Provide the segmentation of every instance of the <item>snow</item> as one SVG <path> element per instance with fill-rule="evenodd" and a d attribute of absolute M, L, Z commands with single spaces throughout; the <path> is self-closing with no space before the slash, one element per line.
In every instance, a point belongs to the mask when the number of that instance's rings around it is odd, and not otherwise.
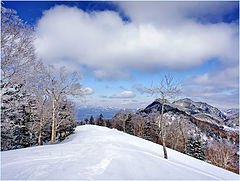
<path fill-rule="evenodd" d="M 162 150 L 162 146 L 140 138 L 123 133 L 114 129 L 91 125 L 84 125 L 76 128 L 75 134 L 71 135 L 60 144 L 40 146 L 2 152 L 2 157 L 1 168 L 3 180 L 14 180 L 18 179 L 23 180 L 77 180 L 81 179 L 88 180 L 113 180 L 117 179 L 126 180 L 146 180 L 154 179 L 163 180 L 163 179 L 172 180 L 238 180 L 239 176 L 236 174 L 191 157 L 173 150 L 167 148 L 169 159 L 167 160 L 163 158 Z"/>
<path fill-rule="evenodd" d="M 234 128 L 224 125 L 222 125 L 224 130 L 234 132 L 238 132 L 239 131 L 239 127 Z"/>

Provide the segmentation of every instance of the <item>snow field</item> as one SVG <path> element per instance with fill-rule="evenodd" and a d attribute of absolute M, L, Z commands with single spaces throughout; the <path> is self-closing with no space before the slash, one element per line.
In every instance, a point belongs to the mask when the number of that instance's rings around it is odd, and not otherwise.
<path fill-rule="evenodd" d="M 2 170 L 2 180 L 81 180 L 79 179 L 89 180 L 149 180 L 153 179 L 158 180 L 239 180 L 239 175 L 178 152 L 167 148 L 169 159 L 167 160 L 163 158 L 162 150 L 162 146 L 140 138 L 123 133 L 114 129 L 92 125 L 84 125 L 76 128 L 75 134 L 71 135 L 60 144 L 40 146 L 2 152 L 2 160 L 1 164 Z"/>

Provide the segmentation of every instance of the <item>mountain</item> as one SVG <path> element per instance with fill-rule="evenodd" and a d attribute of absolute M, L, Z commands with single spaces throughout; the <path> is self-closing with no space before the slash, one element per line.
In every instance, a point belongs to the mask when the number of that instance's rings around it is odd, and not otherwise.
<path fill-rule="evenodd" d="M 212 124 L 220 125 L 221 121 L 225 120 L 226 118 L 226 116 L 218 109 L 206 103 L 202 102 L 195 102 L 188 98 L 183 98 L 185 99 L 181 99 L 174 102 L 172 103 L 175 105 L 180 109 L 185 111 L 189 114 L 194 115 L 194 117 L 196 117 L 204 121 L 210 122 Z"/>
<path fill-rule="evenodd" d="M 226 109 L 222 110 L 224 115 L 226 116 L 226 119 L 222 121 L 222 125 L 224 125 L 225 129 L 227 129 L 231 128 L 232 131 L 232 129 L 239 130 L 239 108 L 232 108 L 230 109 Z"/>
<path fill-rule="evenodd" d="M 229 109 L 223 109 L 222 111 L 223 113 L 227 118 L 232 116 L 233 115 L 237 115 L 235 114 L 239 113 L 239 108 L 231 108 Z"/>
<path fill-rule="evenodd" d="M 170 125 L 176 121 L 173 120 L 180 120 L 185 126 L 185 132 L 188 134 L 194 134 L 192 130 L 198 129 L 202 134 L 206 134 L 206 137 L 209 137 L 209 135 L 215 139 L 218 139 L 218 134 L 221 134 L 227 137 L 232 137 L 237 138 L 239 134 L 238 129 L 239 124 L 238 123 L 239 117 L 238 113 L 237 113 L 226 119 L 226 116 L 218 109 L 206 103 L 200 102 L 195 102 L 190 99 L 186 98 L 185 99 L 181 99 L 172 103 L 166 101 L 164 108 L 164 114 L 167 121 L 167 125 Z M 154 120 L 150 118 L 155 114 L 161 114 L 162 104 L 160 99 L 156 99 L 156 100 L 143 109 L 140 109 L 135 113 L 140 115 L 145 116 L 145 113 L 149 118 L 149 120 Z M 190 137 L 187 134 L 186 137 Z"/>
<path fill-rule="evenodd" d="M 227 119 L 224 120 L 223 123 L 225 125 L 228 127 L 233 128 L 238 131 L 239 131 L 239 114 L 237 111 L 237 113 L 229 115 L 227 118 Z"/>
<path fill-rule="evenodd" d="M 85 125 L 77 127 L 75 133 L 70 136 L 60 144 L 40 146 L 2 152 L 1 167 L 2 171 L 1 178 L 3 180 L 92 180 L 178 180 L 238 180 L 240 177 L 236 174 L 173 150 L 167 148 L 169 159 L 163 159 L 162 146 L 140 138 L 109 128 L 90 125 Z"/>

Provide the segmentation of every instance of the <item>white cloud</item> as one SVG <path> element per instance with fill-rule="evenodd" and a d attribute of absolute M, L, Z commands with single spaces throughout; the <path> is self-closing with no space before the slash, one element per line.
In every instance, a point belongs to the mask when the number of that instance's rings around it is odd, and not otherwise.
<path fill-rule="evenodd" d="M 148 16 L 147 21 L 143 21 L 142 18 L 149 13 L 154 13 L 154 2 L 151 7 L 147 7 L 141 17 L 134 10 L 136 17 L 134 19 L 134 13 L 129 13 L 132 19 L 130 23 L 123 22 L 118 13 L 110 11 L 93 12 L 88 13 L 74 7 L 61 6 L 57 6 L 45 12 L 43 16 L 39 21 L 36 31 L 37 37 L 35 44 L 38 55 L 46 62 L 57 65 L 67 63 L 65 60 L 71 59 L 71 67 L 80 68 L 84 65 L 90 68 L 95 76 L 100 79 L 110 79 L 129 78 L 130 74 L 126 70 L 133 69 L 148 72 L 156 71 L 162 69 L 167 69 L 182 70 L 203 64 L 210 58 L 218 57 L 223 64 L 234 64 L 238 59 L 238 42 L 237 38 L 238 34 L 237 29 L 238 25 L 233 23 L 231 24 L 222 23 L 212 24 L 200 24 L 195 21 L 187 19 L 185 15 L 180 16 L 181 12 L 178 8 L 173 14 L 166 14 L 168 16 Z M 161 21 L 166 20 L 164 26 L 158 24 L 156 17 Z M 167 5 L 161 15 L 166 13 L 169 8 Z M 135 9 L 137 10 L 141 3 L 135 3 Z M 155 10 L 165 8 L 155 5 Z M 133 11 L 123 7 L 124 11 L 129 12 Z M 179 22 L 169 24 L 168 21 L 171 22 Z"/>
<path fill-rule="evenodd" d="M 94 90 L 92 88 L 88 87 L 84 88 L 81 89 L 84 95 L 90 95 L 94 94 Z"/>
<path fill-rule="evenodd" d="M 133 98 L 137 96 L 131 91 L 124 91 L 118 94 L 115 94 L 109 97 L 112 98 L 117 98 L 122 99 L 129 98 Z"/>
<path fill-rule="evenodd" d="M 233 67 L 228 67 L 222 70 L 213 71 L 212 73 L 206 73 L 202 75 L 194 76 L 190 83 L 194 84 L 205 85 L 211 85 L 224 87 L 233 88 L 238 88 L 239 86 L 238 77 L 239 79 L 239 67 L 237 66 Z"/>

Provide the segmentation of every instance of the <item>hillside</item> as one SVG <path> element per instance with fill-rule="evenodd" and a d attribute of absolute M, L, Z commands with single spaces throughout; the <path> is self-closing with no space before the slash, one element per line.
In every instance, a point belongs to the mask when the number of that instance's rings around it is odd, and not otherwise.
<path fill-rule="evenodd" d="M 216 108 L 206 103 L 199 102 L 195 102 L 187 98 L 176 101 L 172 103 L 166 103 L 164 107 L 164 114 L 167 121 L 167 127 L 170 127 L 172 123 L 176 120 L 181 120 L 182 124 L 184 124 L 185 133 L 185 137 L 189 137 L 189 135 L 195 131 L 195 129 L 199 130 L 199 131 L 203 137 L 207 137 L 212 139 L 219 140 L 221 136 L 221 138 L 225 138 L 229 140 L 234 140 L 230 142 L 238 144 L 239 137 L 239 133 L 238 122 L 239 114 L 237 113 L 233 115 L 227 119 L 223 119 L 223 114 Z M 148 116 L 148 120 L 152 120 L 150 117 L 156 113 L 160 114 L 162 108 L 162 104 L 160 100 L 156 99 L 155 101 L 150 104 L 144 109 L 138 110 L 136 113 L 143 116 Z"/>
<path fill-rule="evenodd" d="M 75 134 L 71 135 L 64 141 L 60 144 L 52 145 L 47 145 L 39 147 L 33 147 L 22 149 L 7 151 L 2 152 L 2 157 L 1 168 L 3 180 L 33 180 L 42 179 L 67 180 L 82 179 L 91 180 L 106 179 L 108 180 L 119 179 L 123 180 L 128 179 L 143 179 L 147 180 L 152 179 L 163 179 L 184 180 L 188 179 L 195 180 L 238 180 L 239 176 L 233 173 L 207 163 L 196 159 L 173 150 L 168 149 L 169 159 L 167 160 L 162 158 L 162 146 L 143 139 L 123 133 L 114 129 L 90 125 L 76 127 Z"/>

